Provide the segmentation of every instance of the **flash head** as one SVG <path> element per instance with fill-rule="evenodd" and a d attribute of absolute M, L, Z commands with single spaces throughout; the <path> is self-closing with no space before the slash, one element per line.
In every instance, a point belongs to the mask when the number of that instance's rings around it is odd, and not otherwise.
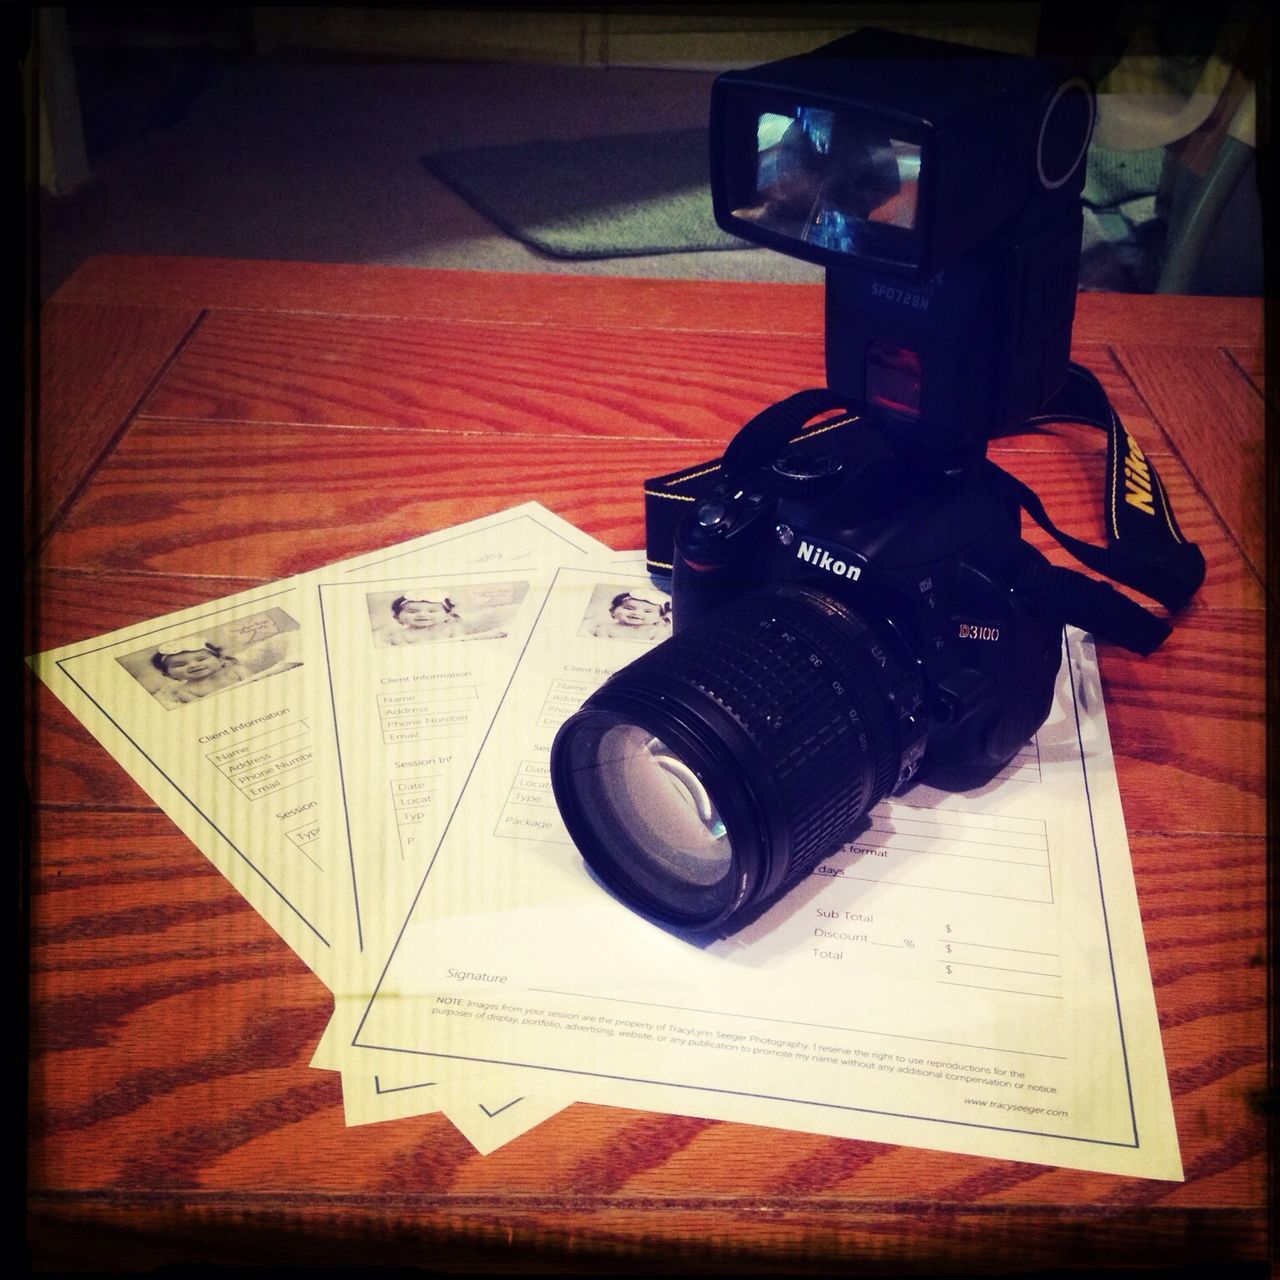
<path fill-rule="evenodd" d="M 710 123 L 712 190 L 716 222 L 734 235 L 828 267 L 863 266 L 913 277 L 930 277 L 987 236 L 1021 217 L 1029 204 L 1077 203 L 1095 109 L 1090 85 L 1050 61 L 993 52 L 868 28 L 799 56 L 721 75 L 713 86 Z"/>

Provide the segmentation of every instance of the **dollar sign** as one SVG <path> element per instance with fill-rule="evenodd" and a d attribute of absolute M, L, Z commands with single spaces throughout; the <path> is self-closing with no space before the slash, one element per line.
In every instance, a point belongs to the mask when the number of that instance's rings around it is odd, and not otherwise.
<path fill-rule="evenodd" d="M 950 975 L 952 972 L 952 968 L 949 964 L 945 966 L 947 974 Z"/>
<path fill-rule="evenodd" d="M 945 950 L 949 955 L 952 951 L 951 945 L 949 943 L 945 945 Z"/>
<path fill-rule="evenodd" d="M 945 929 L 948 934 L 952 933 L 952 928 L 949 923 L 945 925 Z"/>

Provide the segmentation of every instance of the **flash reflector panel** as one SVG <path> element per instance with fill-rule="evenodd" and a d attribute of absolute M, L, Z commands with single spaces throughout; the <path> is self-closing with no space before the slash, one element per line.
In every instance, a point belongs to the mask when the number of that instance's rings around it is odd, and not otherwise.
<path fill-rule="evenodd" d="M 759 225 L 787 238 L 839 253 L 876 258 L 891 256 L 907 262 L 912 259 L 914 234 L 917 230 L 921 145 L 870 129 L 864 120 L 821 107 L 795 106 L 790 112 L 762 111 L 757 117 L 755 183 L 748 203 L 732 210 L 733 216 Z"/>
<path fill-rule="evenodd" d="M 861 268 L 920 279 L 932 276 L 989 237 L 1075 212 L 1094 113 L 1090 86 L 1055 63 L 867 29 L 800 56 L 720 75 L 713 86 L 710 127 L 712 194 L 716 221 L 726 232 L 832 268 Z"/>
<path fill-rule="evenodd" d="M 828 264 L 858 262 L 914 272 L 923 265 L 929 181 L 929 126 L 808 94 L 788 93 L 720 78 L 712 95 L 712 191 L 717 222 L 732 233 L 792 255 Z"/>

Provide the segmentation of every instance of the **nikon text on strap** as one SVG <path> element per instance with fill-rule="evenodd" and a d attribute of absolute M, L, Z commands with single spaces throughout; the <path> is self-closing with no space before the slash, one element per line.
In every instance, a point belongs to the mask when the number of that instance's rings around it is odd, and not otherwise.
<path fill-rule="evenodd" d="M 1078 540 L 1055 527 L 1034 491 L 987 459 L 980 465 L 1052 537 L 1086 568 L 1133 588 L 1173 612 L 1185 606 L 1202 583 L 1206 564 L 1197 546 L 1183 537 L 1156 469 L 1121 423 L 1098 380 L 1082 366 L 1071 364 L 1066 385 L 1042 411 L 1016 428 L 1059 422 L 1083 423 L 1107 432 L 1106 547 Z M 821 388 L 799 392 L 763 410 L 736 435 L 723 457 L 646 481 L 644 488 L 648 570 L 661 576 L 672 573 L 675 532 L 688 506 L 725 474 L 745 475 L 766 464 L 788 447 L 827 433 L 842 435 L 856 428 L 860 418 L 836 392 Z M 1169 624 L 1104 583 L 1072 569 L 1055 566 L 1026 544 L 1016 585 L 1064 620 L 1143 655 L 1154 650 L 1169 635 Z"/>

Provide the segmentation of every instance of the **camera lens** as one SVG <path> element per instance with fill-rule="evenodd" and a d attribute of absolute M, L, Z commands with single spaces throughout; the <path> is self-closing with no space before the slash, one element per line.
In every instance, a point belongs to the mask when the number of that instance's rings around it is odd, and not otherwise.
<path fill-rule="evenodd" d="M 687 743 L 675 747 L 636 720 L 646 715 L 639 707 L 631 719 L 627 713 L 589 705 L 575 717 L 574 728 L 557 740 L 565 754 L 553 756 L 553 772 L 564 770 L 574 794 L 575 830 L 586 833 L 574 839 L 581 844 L 590 842 L 594 851 L 588 860 L 605 882 L 627 898 L 626 885 L 641 902 L 666 903 L 673 913 L 693 919 L 720 914 L 730 897 L 734 847 L 726 823 L 705 782 L 685 757 L 698 754 Z"/>
<path fill-rule="evenodd" d="M 912 656 L 888 623 L 877 625 L 822 592 L 778 586 L 743 597 L 679 632 L 612 676 L 560 729 L 551 752 L 553 790 L 568 831 L 596 876 L 630 908 L 665 925 L 693 931 L 730 930 L 836 848 L 862 814 L 914 771 L 924 750 L 923 685 Z"/>

